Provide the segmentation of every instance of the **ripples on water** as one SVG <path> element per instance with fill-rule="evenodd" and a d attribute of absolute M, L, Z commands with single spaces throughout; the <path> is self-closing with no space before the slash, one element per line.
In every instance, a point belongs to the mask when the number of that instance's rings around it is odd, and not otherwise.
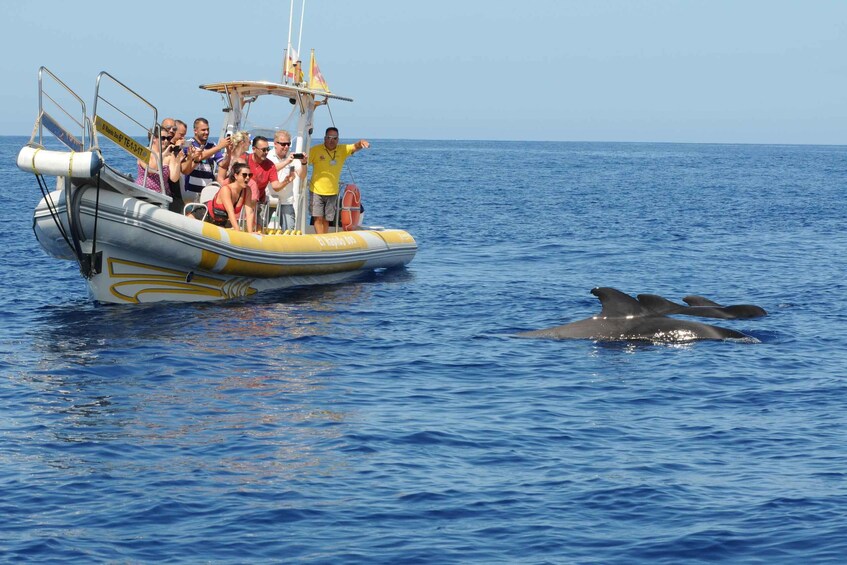
<path fill-rule="evenodd" d="M 4 138 L 0 168 L 10 182 L 2 186 L 4 229 L 0 400 L 3 404 L 0 494 L 0 551 L 9 561 L 428 562 L 678 563 L 690 561 L 838 563 L 847 552 L 845 509 L 845 248 L 843 199 L 845 148 L 833 147 L 379 141 L 352 160 L 371 222 L 410 229 L 422 248 L 408 270 L 375 274 L 353 284 L 279 292 L 222 304 L 98 307 L 88 302 L 75 266 L 51 261 L 39 248 L 29 227 L 37 189 L 32 178 L 11 168 L 20 139 Z M 760 345 L 707 342 L 674 346 L 514 340 L 508 334 L 582 319 L 600 309 L 589 288 L 600 285 L 679 298 L 694 292 L 727 303 L 760 303 L 771 315 L 761 320 L 719 321 L 760 339 Z"/>

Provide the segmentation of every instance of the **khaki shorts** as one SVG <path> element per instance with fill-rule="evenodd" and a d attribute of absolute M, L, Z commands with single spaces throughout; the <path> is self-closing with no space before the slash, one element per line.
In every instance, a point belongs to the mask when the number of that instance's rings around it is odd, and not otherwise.
<path fill-rule="evenodd" d="M 325 196 L 312 193 L 312 198 L 310 212 L 313 217 L 322 217 L 331 222 L 335 220 L 337 208 L 338 195 Z"/>

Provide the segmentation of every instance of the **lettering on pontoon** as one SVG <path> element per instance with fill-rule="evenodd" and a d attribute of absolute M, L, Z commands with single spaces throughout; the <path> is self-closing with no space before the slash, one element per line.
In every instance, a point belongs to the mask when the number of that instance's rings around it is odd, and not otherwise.
<path fill-rule="evenodd" d="M 318 236 L 317 240 L 321 247 L 340 248 L 351 246 L 357 246 L 358 242 L 356 238 L 348 235 L 338 236 L 330 237 Z"/>
<path fill-rule="evenodd" d="M 149 162 L 151 151 L 99 116 L 95 116 L 95 126 L 97 131 L 103 134 L 114 142 L 119 146 L 140 160 Z"/>

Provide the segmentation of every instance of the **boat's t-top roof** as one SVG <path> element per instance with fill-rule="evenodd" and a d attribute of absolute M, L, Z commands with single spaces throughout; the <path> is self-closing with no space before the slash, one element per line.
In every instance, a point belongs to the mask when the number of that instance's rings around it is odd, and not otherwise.
<path fill-rule="evenodd" d="M 288 98 L 293 98 L 300 94 L 307 94 L 340 100 L 352 102 L 352 99 L 321 90 L 315 90 L 300 86 L 280 84 L 264 81 L 233 81 L 201 85 L 199 88 L 223 94 L 227 94 L 236 92 L 245 97 L 268 95 L 273 95 Z"/>

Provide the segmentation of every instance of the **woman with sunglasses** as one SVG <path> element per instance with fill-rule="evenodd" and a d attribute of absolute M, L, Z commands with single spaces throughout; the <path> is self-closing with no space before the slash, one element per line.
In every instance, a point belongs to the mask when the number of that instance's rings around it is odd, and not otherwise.
<path fill-rule="evenodd" d="M 159 157 L 161 153 L 162 165 L 162 177 L 166 182 L 165 194 L 172 196 L 167 180 L 176 183 L 180 178 L 180 159 L 177 151 L 172 151 L 171 137 L 170 133 L 156 126 L 155 134 L 148 134 L 150 141 L 150 156 L 147 162 L 141 160 L 137 161 L 138 174 L 135 183 L 159 193 L 163 192 L 159 174 Z"/>
<path fill-rule="evenodd" d="M 232 136 L 232 145 L 227 151 L 223 164 L 228 166 L 218 166 L 217 179 L 219 183 L 224 184 L 227 178 L 231 175 L 234 165 L 239 162 L 246 163 L 247 150 L 250 146 L 250 134 L 246 131 L 237 131 Z"/>
<path fill-rule="evenodd" d="M 238 162 L 233 165 L 231 174 L 226 184 L 222 185 L 214 197 L 208 203 L 208 211 L 207 220 L 217 225 L 241 231 L 238 225 L 238 217 L 244 207 L 248 219 L 255 216 L 255 204 L 252 198 L 252 192 L 249 186 L 249 182 L 253 175 L 248 165 Z"/>

